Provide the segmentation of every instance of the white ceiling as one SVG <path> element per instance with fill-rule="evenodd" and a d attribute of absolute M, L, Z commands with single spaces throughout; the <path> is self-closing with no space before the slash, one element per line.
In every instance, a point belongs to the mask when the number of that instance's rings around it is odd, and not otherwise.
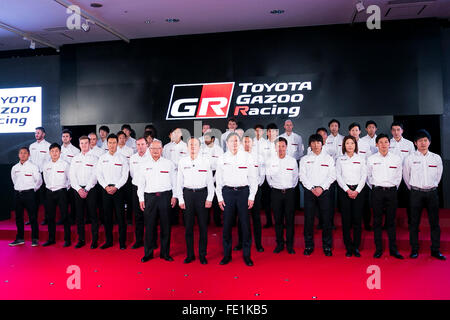
<path fill-rule="evenodd" d="M 65 0 L 77 5 L 86 12 L 105 23 L 130 39 L 179 35 L 289 27 L 340 24 L 350 24 L 354 15 L 356 0 Z M 118 40 L 120 39 L 97 26 L 91 26 L 89 32 L 67 29 L 66 22 L 69 15 L 64 7 L 53 0 L 0 0 L 0 22 L 42 38 L 57 46 L 76 43 Z M 450 18 L 450 0 L 407 0 L 413 3 L 397 5 L 390 5 L 388 0 L 362 0 L 366 7 L 372 4 L 380 5 L 382 20 L 425 18 L 433 17 Z M 28 49 L 29 45 L 22 37 L 0 28 L 0 50 Z M 362 12 L 357 14 L 355 22 L 364 22 L 369 14 Z M 274 15 L 269 12 L 275 9 L 281 9 L 285 11 L 282 15 Z M 97 2 L 103 4 L 103 8 L 91 8 L 90 2 Z M 168 17 L 180 19 L 179 23 L 169 23 L 165 21 Z M 56 31 L 47 31 L 48 28 L 61 28 Z M 36 43 L 37 48 L 45 46 Z M 149 24 L 144 22 L 150 20 Z"/>

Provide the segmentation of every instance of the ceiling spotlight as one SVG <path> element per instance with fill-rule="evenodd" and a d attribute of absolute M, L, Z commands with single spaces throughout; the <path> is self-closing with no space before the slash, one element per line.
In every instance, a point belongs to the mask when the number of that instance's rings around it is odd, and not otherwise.
<path fill-rule="evenodd" d="M 86 20 L 85 23 L 82 24 L 81 27 L 85 32 L 88 32 L 90 30 L 89 21 L 90 20 Z"/>
<path fill-rule="evenodd" d="M 32 40 L 31 39 L 29 48 L 34 50 L 36 46 L 36 45 L 35 41 Z"/>
<path fill-rule="evenodd" d="M 282 14 L 286 11 L 284 10 L 276 9 L 278 10 L 273 10 L 269 12 L 272 14 Z"/>
<path fill-rule="evenodd" d="M 364 5 L 362 1 L 360 1 L 356 3 L 356 8 L 358 12 L 361 12 L 365 10 L 365 9 Z"/>
<path fill-rule="evenodd" d="M 165 20 L 166 22 L 171 23 L 176 23 L 180 21 L 180 19 L 174 18 L 169 18 Z"/>
<path fill-rule="evenodd" d="M 145 22 L 146 24 L 150 24 L 151 22 L 151 20 L 146 20 Z"/>
<path fill-rule="evenodd" d="M 101 8 L 103 5 L 99 3 L 91 3 L 90 6 L 94 8 Z"/>

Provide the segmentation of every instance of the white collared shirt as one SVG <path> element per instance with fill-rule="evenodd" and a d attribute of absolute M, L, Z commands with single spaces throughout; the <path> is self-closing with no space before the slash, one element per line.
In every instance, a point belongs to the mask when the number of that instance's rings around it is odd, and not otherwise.
<path fill-rule="evenodd" d="M 368 135 L 366 135 L 360 139 L 368 143 L 370 147 L 371 153 L 374 154 L 378 152 L 378 148 L 376 146 L 376 139 L 377 135 L 375 134 L 372 138 Z"/>
<path fill-rule="evenodd" d="M 265 168 L 266 162 L 263 156 L 256 151 L 253 147 L 250 153 L 255 162 L 255 167 L 257 168 L 258 176 L 257 175 L 258 186 L 261 186 L 264 182 L 266 173 L 265 172 Z"/>
<path fill-rule="evenodd" d="M 177 181 L 177 193 L 180 205 L 184 203 L 183 192 L 183 188 L 196 189 L 200 189 L 206 187 L 208 192 L 206 200 L 208 201 L 212 201 L 214 197 L 214 185 L 212 171 L 210 162 L 208 158 L 198 155 L 193 161 L 190 156 L 180 159 L 178 166 Z"/>
<path fill-rule="evenodd" d="M 218 202 L 223 201 L 222 190 L 223 186 L 236 187 L 249 186 L 249 198 L 247 199 L 254 201 L 258 186 L 257 175 L 258 175 L 257 168 L 255 165 L 255 161 L 250 154 L 239 149 L 238 152 L 234 155 L 229 151 L 225 152 L 218 160 L 216 174 L 216 191 Z"/>
<path fill-rule="evenodd" d="M 349 186 L 357 185 L 356 191 L 360 193 L 364 187 L 367 179 L 367 172 L 366 159 L 363 155 L 354 153 L 352 157 L 350 157 L 346 154 L 338 157 L 336 161 L 336 179 L 340 187 L 346 192 L 349 190 L 348 184 Z"/>
<path fill-rule="evenodd" d="M 159 192 L 172 191 L 172 197 L 177 198 L 176 181 L 177 178 L 175 168 L 173 162 L 161 156 L 156 162 L 152 157 L 148 157 L 141 165 L 138 174 L 138 188 L 137 192 L 140 203 L 141 202 L 145 201 L 144 193 L 154 193 Z"/>
<path fill-rule="evenodd" d="M 38 167 L 40 172 L 43 172 L 43 167 L 46 162 L 50 161 L 50 156 L 49 151 L 50 143 L 45 140 L 45 139 L 40 142 L 35 141 L 37 142 L 32 143 L 29 147 L 30 153 L 30 160 Z"/>
<path fill-rule="evenodd" d="M 402 162 L 408 156 L 412 154 L 415 150 L 414 145 L 411 141 L 406 139 L 402 137 L 398 142 L 393 138 L 390 139 L 389 153 L 390 152 L 396 154 L 402 158 Z"/>
<path fill-rule="evenodd" d="M 70 164 L 72 160 L 76 155 L 80 153 L 80 150 L 74 146 L 70 143 L 69 143 L 67 147 L 62 144 L 61 147 L 61 158 Z"/>
<path fill-rule="evenodd" d="M 217 167 L 217 161 L 219 157 L 223 154 L 223 150 L 220 146 L 215 144 L 211 147 L 210 147 L 205 144 L 201 149 L 200 154 L 204 157 L 209 157 L 210 162 L 212 170 L 215 171 Z"/>
<path fill-rule="evenodd" d="M 297 160 L 298 160 L 303 156 L 304 152 L 304 147 L 302 139 L 302 137 L 294 132 L 292 132 L 289 136 L 286 132 L 279 136 L 282 137 L 286 139 L 288 143 L 287 146 L 287 154 Z"/>
<path fill-rule="evenodd" d="M 138 185 L 138 178 L 137 173 L 139 172 L 141 164 L 143 163 L 149 159 L 150 155 L 149 149 L 147 147 L 146 151 L 143 156 L 141 156 L 137 153 L 133 154 L 130 159 L 130 175 L 132 179 L 132 184 L 136 186 Z"/>
<path fill-rule="evenodd" d="M 69 178 L 69 170 L 70 166 L 69 163 L 59 158 L 55 163 L 51 160 L 44 165 L 43 170 L 43 175 L 46 188 L 52 191 L 56 191 L 63 188 L 69 189 L 70 185 Z"/>
<path fill-rule="evenodd" d="M 29 160 L 27 160 L 22 164 L 19 162 L 11 168 L 11 178 L 14 186 L 14 190 L 18 191 L 22 191 L 32 189 L 36 191 L 41 187 L 42 183 L 42 178 L 38 167 Z"/>
<path fill-rule="evenodd" d="M 96 171 L 96 175 L 98 183 L 104 188 L 111 184 L 113 184 L 119 190 L 127 181 L 129 174 L 129 161 L 123 155 L 116 151 L 113 156 L 108 152 L 101 156 L 97 162 Z"/>
<path fill-rule="evenodd" d="M 333 134 L 328 135 L 326 141 L 324 142 L 324 146 L 326 146 L 326 152 L 335 159 L 339 156 L 342 155 L 342 145 L 344 137 L 344 136 L 338 133 L 335 137 Z"/>
<path fill-rule="evenodd" d="M 133 154 L 136 153 L 137 148 L 136 143 L 136 139 L 135 139 L 130 136 L 126 141 L 126 146 L 127 146 L 133 150 Z"/>
<path fill-rule="evenodd" d="M 80 153 L 73 158 L 71 164 L 70 163 L 69 178 L 71 187 L 76 191 L 81 190 L 81 186 L 85 186 L 85 190 L 88 192 L 95 186 L 97 182 L 96 173 L 96 166 L 98 159 L 97 157 L 89 153 L 84 154 L 80 152 Z"/>
<path fill-rule="evenodd" d="M 278 189 L 287 189 L 296 187 L 299 179 L 298 167 L 296 159 L 288 155 L 287 155 L 282 159 L 278 157 L 273 158 L 267 163 L 266 172 L 267 180 L 270 187 Z"/>
<path fill-rule="evenodd" d="M 377 186 L 386 187 L 399 187 L 402 179 L 402 159 L 397 155 L 389 151 L 386 156 L 382 156 L 380 152 L 377 153 L 369 157 L 367 161 L 367 180 L 369 187 Z"/>
<path fill-rule="evenodd" d="M 188 156 L 188 153 L 187 144 L 183 141 L 181 139 L 179 143 L 171 142 L 167 144 L 164 146 L 162 156 L 167 159 L 172 161 L 175 166 L 176 171 L 178 167 L 178 163 L 181 158 L 184 157 Z"/>
<path fill-rule="evenodd" d="M 358 149 L 358 154 L 363 155 L 365 158 L 366 159 L 372 155 L 371 150 L 370 144 L 365 140 L 362 140 L 360 137 L 357 141 Z"/>
<path fill-rule="evenodd" d="M 97 146 L 93 146 L 95 147 L 91 149 L 90 150 L 88 153 L 98 158 L 100 158 L 100 156 L 102 156 L 105 152 L 105 150 L 101 148 L 100 148 L 96 145 Z"/>
<path fill-rule="evenodd" d="M 335 163 L 332 157 L 324 151 L 323 151 L 318 155 L 312 152 L 309 154 L 301 158 L 299 168 L 299 177 L 300 181 L 306 189 L 310 190 L 314 187 L 320 186 L 323 190 L 327 190 L 330 186 L 336 179 Z"/>
<path fill-rule="evenodd" d="M 253 150 L 256 152 L 266 160 L 269 157 L 270 153 L 270 145 L 267 139 L 261 137 L 259 140 L 255 137 L 253 140 L 252 149 Z"/>
<path fill-rule="evenodd" d="M 121 147 L 118 144 L 117 148 L 117 152 L 119 152 L 121 154 L 129 161 L 131 157 L 134 153 L 133 149 L 125 145 Z"/>
<path fill-rule="evenodd" d="M 438 186 L 442 176 L 443 168 L 442 160 L 439 155 L 428 151 L 424 156 L 420 151 L 416 151 L 404 159 L 403 178 L 408 188 L 414 187 L 422 189 L 430 189 Z"/>
<path fill-rule="evenodd" d="M 103 142 L 100 138 L 97 142 L 97 146 L 102 149 L 106 152 L 108 151 L 108 147 L 107 140 L 106 138 Z"/>

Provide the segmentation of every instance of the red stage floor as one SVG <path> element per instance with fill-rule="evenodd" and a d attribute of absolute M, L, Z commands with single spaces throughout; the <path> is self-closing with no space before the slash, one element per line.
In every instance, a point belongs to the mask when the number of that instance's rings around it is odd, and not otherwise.
<path fill-rule="evenodd" d="M 347 258 L 343 249 L 340 216 L 336 215 L 337 228 L 334 232 L 334 244 L 333 257 L 325 257 L 321 249 L 320 231 L 315 232 L 316 249 L 311 257 L 303 256 L 303 213 L 299 212 L 296 218 L 296 255 L 290 255 L 285 251 L 274 255 L 275 240 L 273 228 L 263 229 L 263 244 L 266 252 L 259 253 L 252 249 L 253 267 L 247 267 L 242 260 L 242 252 L 233 252 L 233 261 L 224 267 L 218 264 L 222 257 L 221 228 L 209 227 L 208 265 L 201 265 L 198 260 L 188 265 L 182 264 L 185 257 L 184 228 L 179 226 L 172 228 L 171 254 L 176 261 L 169 262 L 159 259 L 159 251 L 154 252 L 158 258 L 142 264 L 139 259 L 143 256 L 143 249 L 133 250 L 119 250 L 117 241 L 113 248 L 105 250 L 91 250 L 88 245 L 80 249 L 68 248 L 62 248 L 62 228 L 58 226 L 58 241 L 55 247 L 31 247 L 30 240 L 23 246 L 9 248 L 8 243 L 15 238 L 15 227 L 12 220 L 0 222 L 0 299 L 180 299 L 263 300 L 280 299 L 284 300 L 303 299 L 450 299 L 450 261 L 437 261 L 429 255 L 429 229 L 427 220 L 422 221 L 420 238 L 422 245 L 419 258 L 415 260 L 409 259 L 409 246 L 403 213 L 399 210 L 398 242 L 400 251 L 407 258 L 401 261 L 389 256 L 387 250 L 381 259 L 373 259 L 373 232 L 364 232 L 364 245 L 361 258 Z M 442 211 L 441 218 L 443 253 L 450 257 L 450 211 Z M 79 266 L 81 271 L 81 289 L 67 289 L 67 279 L 71 275 L 65 272 L 70 265 Z M 368 276 L 367 268 L 372 265 L 380 266 L 381 289 L 368 290 L 367 283 Z M 41 226 L 41 245 L 47 238 L 46 227 Z M 132 228 L 129 228 L 129 248 L 132 243 Z M 29 240 L 29 230 L 25 236 Z"/>

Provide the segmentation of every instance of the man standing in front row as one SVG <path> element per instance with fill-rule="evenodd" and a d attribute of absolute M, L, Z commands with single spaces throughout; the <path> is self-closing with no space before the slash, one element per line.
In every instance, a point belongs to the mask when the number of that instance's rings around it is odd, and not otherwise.
<path fill-rule="evenodd" d="M 271 159 L 266 168 L 266 174 L 268 182 L 272 190 L 272 206 L 274 211 L 276 238 L 277 245 L 273 253 L 279 253 L 284 249 L 285 243 L 288 254 L 294 254 L 294 233 L 295 201 L 295 191 L 298 181 L 298 167 L 296 159 L 287 154 L 287 146 L 288 142 L 285 138 L 281 137 L 276 141 L 276 150 L 278 157 Z M 286 241 L 284 241 L 284 226 L 286 226 Z"/>
<path fill-rule="evenodd" d="M 395 219 L 398 202 L 397 197 L 397 190 L 402 179 L 402 161 L 400 157 L 389 150 L 389 139 L 387 135 L 383 134 L 379 134 L 376 139 L 376 145 L 379 152 L 369 157 L 367 161 L 367 176 L 368 183 L 372 190 L 372 201 L 374 221 L 374 237 L 376 249 L 374 254 L 374 258 L 381 258 L 383 250 L 382 245 L 382 228 L 381 223 L 384 210 L 386 211 L 386 221 L 389 240 L 389 245 L 390 255 L 398 259 L 403 259 L 403 257 L 398 251 L 396 243 L 396 238 Z"/>
<path fill-rule="evenodd" d="M 216 179 L 216 192 L 220 208 L 224 211 L 223 238 L 224 256 L 220 263 L 222 265 L 228 264 L 231 260 L 232 246 L 232 238 L 231 231 L 235 212 L 237 212 L 243 233 L 243 253 L 244 261 L 247 266 L 254 266 L 250 257 L 251 245 L 251 241 L 250 224 L 248 210 L 253 207 L 254 201 L 258 186 L 257 177 L 257 169 L 255 166 L 255 161 L 249 153 L 239 149 L 240 142 L 239 137 L 234 131 L 228 135 L 226 142 L 228 151 L 220 157 L 217 164 Z"/>
<path fill-rule="evenodd" d="M 411 252 L 410 257 L 414 259 L 418 257 L 419 245 L 418 237 L 421 214 L 424 207 L 427 209 L 428 218 L 430 226 L 431 240 L 431 256 L 441 260 L 446 260 L 446 257 L 441 254 L 439 250 L 440 246 L 439 207 L 439 198 L 437 188 L 441 179 L 443 170 L 442 160 L 440 156 L 429 151 L 429 147 L 431 142 L 431 135 L 425 130 L 419 130 L 415 136 L 414 143 L 418 149 L 404 160 L 403 180 L 410 191 L 410 203 L 411 213 L 410 236 Z"/>
<path fill-rule="evenodd" d="M 174 208 L 176 204 L 176 172 L 173 162 L 161 156 L 163 149 L 161 141 L 155 139 L 150 146 L 150 153 L 151 157 L 141 165 L 138 174 L 139 178 L 137 191 L 141 210 L 144 211 L 145 232 L 144 249 L 144 256 L 141 261 L 146 262 L 153 258 L 153 239 L 157 237 L 154 233 L 156 220 L 159 215 L 160 225 L 161 241 L 160 258 L 169 261 L 174 261 L 170 254 L 170 240 L 171 234 L 170 214 L 171 208 Z"/>
<path fill-rule="evenodd" d="M 15 213 L 17 232 L 16 240 L 9 244 L 11 246 L 24 245 L 24 207 L 27 211 L 31 225 L 32 235 L 32 247 L 38 246 L 39 232 L 39 228 L 37 220 L 37 212 L 36 193 L 42 184 L 42 178 L 38 167 L 29 160 L 30 153 L 28 147 L 23 147 L 19 149 L 19 163 L 12 167 L 11 172 L 11 178 L 14 185 Z"/>
<path fill-rule="evenodd" d="M 305 189 L 305 217 L 304 236 L 305 246 L 304 255 L 311 255 L 314 249 L 314 217 L 316 209 L 322 218 L 323 224 L 322 239 L 323 249 L 325 256 L 332 256 L 332 226 L 330 204 L 331 204 L 329 187 L 336 180 L 335 164 L 333 158 L 322 149 L 323 143 L 323 137 L 319 134 L 314 134 L 310 136 L 308 143 L 311 149 L 311 153 L 303 157 L 300 162 L 299 174 L 299 178 Z"/>
<path fill-rule="evenodd" d="M 95 188 L 97 181 L 95 170 L 98 158 L 91 153 L 90 152 L 90 141 L 88 136 L 81 136 L 79 139 L 79 143 L 81 152 L 74 157 L 71 162 L 69 176 L 70 180 L 70 184 L 75 194 L 75 205 L 78 236 L 78 242 L 75 246 L 76 249 L 85 246 L 85 212 L 84 208 L 86 207 L 89 220 L 91 223 L 91 228 L 92 236 L 91 249 L 97 248 L 98 244 L 98 221 L 96 207 L 97 190 Z"/>
<path fill-rule="evenodd" d="M 196 138 L 190 138 L 188 142 L 188 148 L 189 156 L 180 159 L 178 166 L 177 181 L 177 192 L 180 208 L 184 211 L 185 231 L 185 235 L 187 250 L 187 256 L 183 263 L 189 263 L 195 260 L 194 245 L 194 228 L 195 216 L 197 213 L 199 229 L 199 258 L 201 264 L 207 264 L 206 256 L 207 252 L 207 234 L 208 212 L 212 205 L 212 201 L 214 196 L 214 185 L 210 161 L 206 157 L 199 156 L 200 146 L 200 141 Z"/>
<path fill-rule="evenodd" d="M 122 250 L 126 249 L 126 231 L 127 225 L 125 221 L 124 210 L 124 196 L 122 188 L 128 179 L 129 171 L 128 159 L 118 152 L 118 137 L 114 134 L 110 134 L 107 139 L 108 152 L 101 156 L 98 161 L 96 169 L 96 174 L 98 182 L 102 188 L 102 200 L 104 211 L 104 220 L 106 241 L 99 249 L 106 249 L 113 246 L 113 209 L 115 211 L 119 227 L 119 243 Z"/>

